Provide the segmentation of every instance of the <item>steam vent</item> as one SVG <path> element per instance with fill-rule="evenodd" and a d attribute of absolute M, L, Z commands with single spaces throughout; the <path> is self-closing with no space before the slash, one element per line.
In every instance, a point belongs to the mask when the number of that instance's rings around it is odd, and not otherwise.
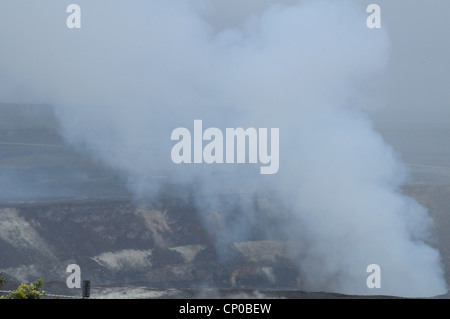
<path fill-rule="evenodd" d="M 12 288 L 21 282 L 29 282 L 41 277 L 45 280 L 48 290 L 66 294 L 75 293 L 66 287 L 66 266 L 75 263 L 81 267 L 83 279 L 89 279 L 94 287 L 110 288 L 132 286 L 160 289 L 204 287 L 258 289 L 283 288 L 294 289 L 298 287 L 299 271 L 289 257 L 286 243 L 281 237 L 268 239 L 264 237 L 255 228 L 252 241 L 218 243 L 211 238 L 205 224 L 199 218 L 195 207 L 182 187 L 174 188 L 168 185 L 157 198 L 144 203 L 131 197 L 121 179 L 116 173 L 67 146 L 60 136 L 58 126 L 51 107 L 46 105 L 4 105 L 0 106 L 0 139 L 1 143 L 0 176 L 1 185 L 0 232 L 0 269 Z M 267 199 L 252 199 L 259 208 L 261 223 L 272 223 L 272 215 L 264 213 L 268 208 Z M 220 223 L 219 212 L 213 212 L 210 220 L 216 224 Z M 232 200 L 231 195 L 224 194 L 222 200 Z"/>
<path fill-rule="evenodd" d="M 74 263 L 80 265 L 83 280 L 91 280 L 94 296 L 168 297 L 180 291 L 211 288 L 228 291 L 284 291 L 286 296 L 290 292 L 307 290 L 304 278 L 294 258 L 301 258 L 302 252 L 290 252 L 289 239 L 282 234 L 262 231 L 275 223 L 289 223 L 289 212 L 284 210 L 282 205 L 267 195 L 247 200 L 258 211 L 258 220 L 248 231 L 250 237 L 243 241 L 236 237 L 219 241 L 211 236 L 211 232 L 222 228 L 221 210 L 230 212 L 240 208 L 229 205 L 235 202 L 234 193 L 218 194 L 217 202 L 222 204 L 204 218 L 200 218 L 188 186 L 165 184 L 156 198 L 145 200 L 132 197 L 119 173 L 107 167 L 86 154 L 78 152 L 62 139 L 52 107 L 45 105 L 14 105 L 2 104 L 0 110 L 0 271 L 8 281 L 8 288 L 17 287 L 18 283 L 44 278 L 46 291 L 72 295 L 80 292 L 66 288 L 67 266 Z M 442 254 L 448 282 L 450 270 L 450 244 L 448 209 L 445 205 L 450 194 L 450 185 L 439 179 L 442 175 L 418 170 L 415 174 L 419 181 L 406 186 L 404 191 L 428 207 L 433 218 L 439 221 L 435 226 L 439 241 L 435 244 Z M 331 282 L 324 283 L 324 287 L 334 288 Z M 164 178 L 155 174 L 155 178 Z"/>

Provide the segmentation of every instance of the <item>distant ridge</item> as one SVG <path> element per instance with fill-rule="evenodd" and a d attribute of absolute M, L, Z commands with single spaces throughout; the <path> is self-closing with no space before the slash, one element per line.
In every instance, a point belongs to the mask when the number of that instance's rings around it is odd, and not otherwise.
<path fill-rule="evenodd" d="M 46 104 L 12 104 L 0 103 L 0 130 L 42 130 L 57 131 L 58 127 L 58 122 L 54 112 L 53 106 Z"/>

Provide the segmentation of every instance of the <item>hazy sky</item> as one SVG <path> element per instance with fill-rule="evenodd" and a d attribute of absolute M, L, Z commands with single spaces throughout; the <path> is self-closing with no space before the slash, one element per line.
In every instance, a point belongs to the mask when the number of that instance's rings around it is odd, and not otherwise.
<path fill-rule="evenodd" d="M 450 124 L 450 92 L 449 88 L 450 78 L 450 1 L 443 0 L 421 1 L 413 1 L 400 0 L 396 1 L 378 1 L 382 8 L 391 39 L 392 51 L 391 63 L 389 65 L 389 85 L 386 89 L 387 101 L 386 109 L 379 113 L 382 120 L 391 121 L 445 123 Z"/>
<path fill-rule="evenodd" d="M 377 103 L 379 110 L 373 114 L 374 120 L 386 122 L 404 122 L 408 123 L 421 122 L 427 122 L 432 124 L 443 123 L 450 123 L 450 90 L 448 89 L 450 81 L 450 43 L 449 39 L 450 31 L 450 1 L 444 0 L 380 0 L 376 1 L 364 0 L 358 0 L 364 7 L 372 2 L 380 5 L 382 10 L 382 27 L 387 28 L 391 42 L 391 57 L 384 83 L 385 87 L 380 93 L 380 97 L 384 103 Z M 211 23 L 218 29 L 241 25 L 250 13 L 260 13 L 269 5 L 276 2 L 288 4 L 297 2 L 293 0 L 216 0 L 208 2 L 197 0 Z M 0 21 L 0 27 L 8 29 L 13 22 L 22 23 L 22 17 L 14 15 Z M 21 87 L 6 87 L 4 84 L 0 91 L 4 98 L 12 91 L 20 91 L 22 100 L 27 97 L 26 91 L 21 91 Z M 57 7 L 54 12 L 35 12 L 36 16 L 43 15 L 48 15 L 49 20 L 57 21 Z M 84 27 L 88 28 L 89 20 L 94 18 L 85 11 L 83 17 Z M 74 1 L 61 1 L 61 8 Z M 23 1 L 23 13 L 27 10 L 26 5 L 27 1 Z M 5 7 L 6 3 L 1 3 L 0 8 Z M 43 4 L 49 0 L 42 0 Z M 11 30 L 17 27 L 13 25 Z"/>
<path fill-rule="evenodd" d="M 386 86 L 381 97 L 385 99 L 385 105 L 373 115 L 377 121 L 403 123 L 425 122 L 432 123 L 450 123 L 450 1 L 444 0 L 381 0 L 377 1 L 359 0 L 363 4 L 375 3 L 380 5 L 382 12 L 382 26 L 388 29 L 391 42 L 391 58 L 386 79 Z M 295 0 L 226 0 L 224 1 L 214 1 L 216 10 L 212 20 L 218 28 L 233 25 L 239 25 L 249 12 L 255 12 L 274 2 L 288 3 L 295 3 Z"/>

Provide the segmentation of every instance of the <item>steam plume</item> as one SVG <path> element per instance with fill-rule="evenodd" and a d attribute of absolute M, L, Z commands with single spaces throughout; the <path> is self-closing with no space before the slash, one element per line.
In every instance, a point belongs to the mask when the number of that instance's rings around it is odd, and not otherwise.
<path fill-rule="evenodd" d="M 368 294 L 372 293 L 408 296 L 433 296 L 447 291 L 438 252 L 425 243 L 430 220 L 425 209 L 401 193 L 400 188 L 407 175 L 392 150 L 373 129 L 364 111 L 373 102 L 368 89 L 380 78 L 389 58 L 389 41 L 385 30 L 367 29 L 365 9 L 351 1 L 301 1 L 288 6 L 279 4 L 269 5 L 250 16 L 240 25 L 227 28 L 217 27 L 210 18 L 212 4 L 202 1 L 77 1 L 82 9 L 82 29 L 70 30 L 65 27 L 65 4 L 59 1 L 42 0 L 38 2 L 4 1 L 0 4 L 0 36 L 2 43 L 0 66 L 3 101 L 20 101 L 23 96 L 54 104 L 66 141 L 90 151 L 92 155 L 125 174 L 130 188 L 137 196 L 150 196 L 158 191 L 157 174 L 164 174 L 176 183 L 198 182 L 196 202 L 205 222 L 219 241 L 247 239 L 248 231 L 259 216 L 248 199 L 250 195 L 270 190 L 279 197 L 292 214 L 290 223 L 277 230 L 287 235 L 308 289 Z M 257 167 L 246 165 L 174 165 L 170 158 L 172 130 L 178 127 L 191 128 L 195 119 L 202 119 L 205 125 L 224 129 L 230 127 L 280 127 L 280 170 L 275 176 L 260 176 Z M 215 229 L 209 218 L 218 204 L 211 195 L 231 191 L 237 194 L 241 207 L 237 216 L 223 215 L 228 227 Z M 366 266 L 375 263 L 382 268 L 382 288 L 373 292 L 366 287 Z M 16 85 L 25 88 L 19 97 L 11 88 Z"/>

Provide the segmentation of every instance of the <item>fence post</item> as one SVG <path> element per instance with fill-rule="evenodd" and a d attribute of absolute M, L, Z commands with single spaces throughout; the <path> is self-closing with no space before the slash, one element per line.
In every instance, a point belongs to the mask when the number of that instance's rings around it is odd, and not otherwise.
<path fill-rule="evenodd" d="M 82 295 L 83 299 L 89 298 L 90 296 L 90 282 L 89 280 L 85 280 L 84 282 L 83 280 Z"/>

